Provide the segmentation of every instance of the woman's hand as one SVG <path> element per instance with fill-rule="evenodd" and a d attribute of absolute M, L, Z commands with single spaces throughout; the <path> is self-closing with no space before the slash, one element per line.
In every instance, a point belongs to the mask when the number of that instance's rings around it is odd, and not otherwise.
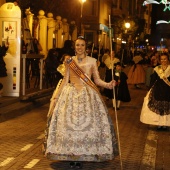
<path fill-rule="evenodd" d="M 64 58 L 64 62 L 63 62 L 66 66 L 67 61 L 72 57 L 68 55 L 65 55 Z"/>
<path fill-rule="evenodd" d="M 113 81 L 109 82 L 109 89 L 113 89 L 114 86 L 116 86 L 116 81 L 115 80 L 111 80 Z"/>

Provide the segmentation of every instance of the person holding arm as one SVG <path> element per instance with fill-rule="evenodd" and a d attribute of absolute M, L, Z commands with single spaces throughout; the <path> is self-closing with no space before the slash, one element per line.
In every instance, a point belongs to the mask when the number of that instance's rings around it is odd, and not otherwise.
<path fill-rule="evenodd" d="M 113 80 L 107 83 L 101 80 L 99 76 L 97 64 L 95 59 L 86 55 L 86 41 L 81 35 L 75 42 L 75 46 L 76 56 L 71 57 L 71 56 L 66 55 L 64 60 L 65 68 L 65 72 L 64 77 L 60 86 L 54 92 L 51 101 L 50 107 L 47 118 L 47 127 L 45 135 L 44 148 L 44 153 L 47 158 L 51 160 L 57 160 L 70 161 L 70 168 L 82 168 L 82 162 L 85 161 L 99 162 L 104 161 L 111 160 L 118 155 L 118 149 L 116 136 L 114 131 L 114 127 L 111 119 L 109 115 L 108 110 L 100 94 L 96 85 L 111 89 L 115 86 L 115 81 Z M 92 75 L 95 83 L 95 84 L 90 80 Z"/>

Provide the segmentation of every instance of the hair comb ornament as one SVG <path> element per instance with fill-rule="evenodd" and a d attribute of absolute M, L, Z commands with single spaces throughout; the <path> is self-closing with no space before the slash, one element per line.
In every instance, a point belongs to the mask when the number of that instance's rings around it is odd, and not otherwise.
<path fill-rule="evenodd" d="M 83 37 L 85 36 L 79 36 L 76 38 L 82 40 L 86 41 L 87 40 Z"/>

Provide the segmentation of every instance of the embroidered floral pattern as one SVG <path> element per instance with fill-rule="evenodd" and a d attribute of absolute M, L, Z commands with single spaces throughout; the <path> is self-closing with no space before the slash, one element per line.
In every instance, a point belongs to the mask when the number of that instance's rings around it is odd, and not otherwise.
<path fill-rule="evenodd" d="M 151 89 L 151 92 L 150 92 L 148 105 L 149 109 L 157 114 L 162 115 L 162 116 L 165 115 L 169 115 L 170 113 L 170 102 L 166 101 L 159 101 L 155 100 L 153 93 L 153 89 Z"/>
<path fill-rule="evenodd" d="M 54 99 L 54 109 L 52 109 L 52 114 L 48 114 L 47 129 L 46 129 L 44 145 L 44 153 L 49 159 L 54 160 L 62 160 L 85 161 L 100 161 L 111 160 L 118 155 L 118 148 L 113 125 L 112 121 L 108 113 L 108 111 L 105 105 L 97 92 L 91 87 L 82 82 L 72 71 L 66 68 L 65 76 L 60 87 L 57 94 L 53 94 L 51 103 Z M 106 83 L 101 80 L 99 76 L 97 68 L 95 59 L 89 57 L 87 58 L 88 62 L 84 63 L 83 62 L 79 65 L 91 79 L 92 73 L 95 83 L 99 85 L 110 87 L 110 83 Z"/>
<path fill-rule="evenodd" d="M 63 90 L 60 96 L 60 99 L 55 108 L 49 129 L 47 150 L 46 152 L 50 158 L 54 157 L 61 160 L 60 156 L 64 156 L 66 160 L 71 159 L 71 154 L 75 160 L 75 155 L 78 155 L 79 159 L 85 159 L 93 161 L 97 161 L 97 154 L 102 160 L 107 159 L 111 160 L 115 155 L 115 154 L 119 152 L 115 150 L 117 144 L 116 139 L 114 135 L 113 127 L 111 131 L 110 126 L 111 122 L 109 122 L 108 113 L 103 105 L 101 100 L 95 91 L 91 90 L 91 88 L 85 86 L 81 91 L 77 91 L 75 87 L 71 84 L 68 84 Z M 65 108 L 66 104 L 68 106 Z"/>

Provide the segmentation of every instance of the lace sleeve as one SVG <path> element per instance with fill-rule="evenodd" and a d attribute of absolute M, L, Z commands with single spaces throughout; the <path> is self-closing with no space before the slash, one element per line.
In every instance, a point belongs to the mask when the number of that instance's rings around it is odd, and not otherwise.
<path fill-rule="evenodd" d="M 95 84 L 102 87 L 110 89 L 114 88 L 113 87 L 113 81 L 112 81 L 108 83 L 107 83 L 102 80 L 101 79 L 99 75 L 98 68 L 96 62 L 92 65 L 92 73 L 94 80 Z"/>

